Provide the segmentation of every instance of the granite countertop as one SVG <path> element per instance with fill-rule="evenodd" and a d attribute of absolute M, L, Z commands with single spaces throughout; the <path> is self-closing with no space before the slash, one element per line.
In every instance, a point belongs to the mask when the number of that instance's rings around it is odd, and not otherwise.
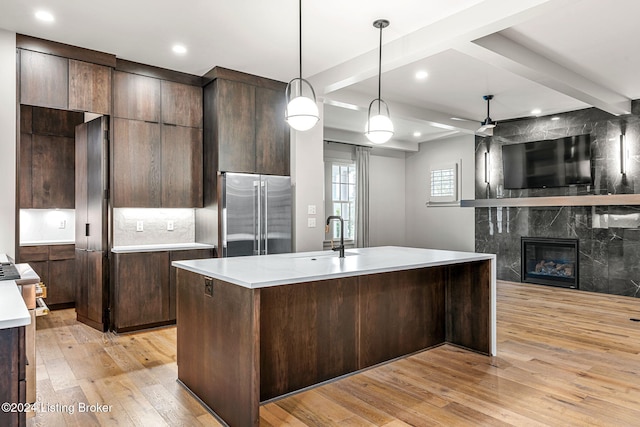
<path fill-rule="evenodd" d="M 141 245 L 114 246 L 111 250 L 112 253 L 128 253 L 147 252 L 170 251 L 184 250 L 203 249 L 215 249 L 215 245 L 199 243 L 175 243 L 171 244 L 163 244 Z"/>
<path fill-rule="evenodd" d="M 495 255 L 490 254 L 387 246 L 368 248 L 350 249 L 345 252 L 345 258 L 340 259 L 337 252 L 327 251 L 209 259 L 181 261 L 174 261 L 172 265 L 192 272 L 232 283 L 249 288 L 257 288 L 351 276 L 371 274 L 484 260 L 495 260 Z"/>

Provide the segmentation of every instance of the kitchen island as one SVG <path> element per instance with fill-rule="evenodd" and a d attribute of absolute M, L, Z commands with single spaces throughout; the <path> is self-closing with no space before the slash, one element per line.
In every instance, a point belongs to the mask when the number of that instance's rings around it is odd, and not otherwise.
<path fill-rule="evenodd" d="M 257 426 L 259 422 L 259 406 L 262 402 L 387 361 L 446 343 L 489 355 L 496 354 L 495 283 L 495 255 L 399 247 L 378 247 L 348 250 L 344 259 L 334 252 L 317 252 L 173 262 L 177 268 L 177 359 L 179 380 L 224 421 L 233 426 Z"/>

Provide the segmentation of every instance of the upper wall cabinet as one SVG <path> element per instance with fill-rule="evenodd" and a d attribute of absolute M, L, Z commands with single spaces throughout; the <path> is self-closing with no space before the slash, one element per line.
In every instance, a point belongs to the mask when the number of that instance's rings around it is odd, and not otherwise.
<path fill-rule="evenodd" d="M 161 101 L 162 123 L 187 127 L 202 128 L 203 115 L 202 100 L 202 88 L 194 86 L 162 80 L 161 83 Z"/>
<path fill-rule="evenodd" d="M 83 111 L 104 114 L 110 114 L 111 108 L 111 71 L 109 67 L 37 52 L 20 49 L 20 104 L 76 111 Z"/>
<path fill-rule="evenodd" d="M 158 123 L 160 120 L 160 80 L 155 78 L 129 73 L 118 71 L 114 71 L 114 117 L 123 118 Z"/>
<path fill-rule="evenodd" d="M 29 105 L 62 109 L 68 109 L 68 86 L 69 63 L 68 59 L 56 56 L 39 53 L 26 50 L 20 50 L 20 103 Z"/>
<path fill-rule="evenodd" d="M 69 109 L 79 111 L 84 111 L 107 115 L 111 113 L 111 69 L 107 67 L 76 60 L 69 60 Z"/>
<path fill-rule="evenodd" d="M 269 87 L 261 86 L 263 79 L 238 73 L 238 79 L 247 79 L 247 82 L 223 78 L 217 78 L 205 88 L 204 101 L 206 152 L 214 151 L 212 158 L 218 157 L 215 167 L 220 171 L 241 172 L 280 175 L 290 175 L 290 152 L 289 129 L 284 120 L 285 102 L 284 91 L 285 85 L 278 86 L 280 82 L 268 81 Z M 212 151 L 208 147 L 215 147 Z"/>

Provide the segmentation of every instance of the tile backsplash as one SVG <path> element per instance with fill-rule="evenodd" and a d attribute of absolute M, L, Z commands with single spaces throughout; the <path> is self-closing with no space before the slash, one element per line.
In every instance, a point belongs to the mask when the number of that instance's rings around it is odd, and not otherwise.
<path fill-rule="evenodd" d="M 133 208 L 114 208 L 113 213 L 113 246 L 143 245 L 152 244 L 187 243 L 195 242 L 195 209 L 155 209 Z M 140 227 L 143 231 L 137 231 Z M 168 230 L 172 226 L 173 230 Z"/>

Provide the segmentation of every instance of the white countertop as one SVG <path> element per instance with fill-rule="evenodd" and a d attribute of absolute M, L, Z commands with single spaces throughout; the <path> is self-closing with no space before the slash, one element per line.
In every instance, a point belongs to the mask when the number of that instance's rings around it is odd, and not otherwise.
<path fill-rule="evenodd" d="M 174 243 L 172 244 L 164 244 L 140 245 L 114 246 L 111 250 L 112 253 L 127 253 L 146 252 L 169 251 L 183 250 L 202 249 L 212 249 L 216 247 L 214 245 L 199 243 Z"/>
<path fill-rule="evenodd" d="M 484 260 L 495 260 L 495 255 L 489 254 L 386 246 L 382 247 L 351 249 L 346 250 L 346 258 L 340 259 L 337 252 L 327 251 L 256 256 L 178 261 L 174 261 L 172 265 L 192 272 L 232 283 L 249 288 L 257 288 L 312 281 L 352 276 L 371 274 Z"/>
<path fill-rule="evenodd" d="M 75 240 L 41 240 L 37 241 L 22 241 L 20 242 L 20 246 L 42 246 L 46 245 L 48 246 L 59 245 L 75 245 Z"/>
<path fill-rule="evenodd" d="M 5 281 L 0 281 L 0 329 L 5 329 L 28 325 L 31 323 L 31 318 L 20 291 L 14 280 L 7 280 Z"/>

